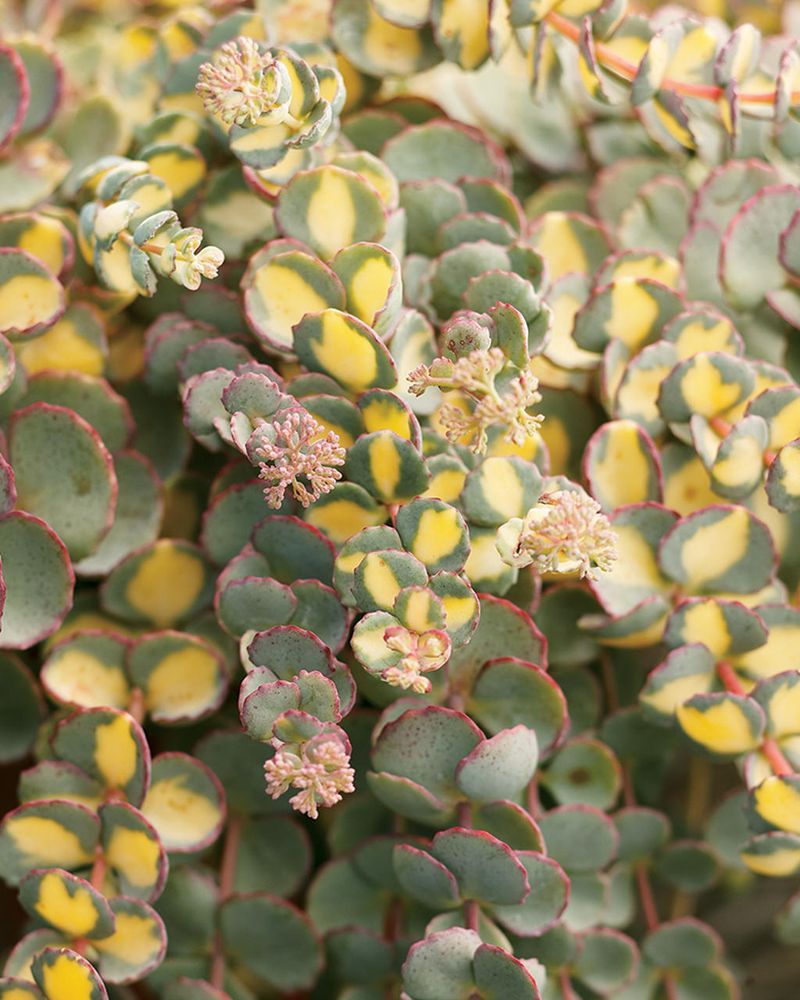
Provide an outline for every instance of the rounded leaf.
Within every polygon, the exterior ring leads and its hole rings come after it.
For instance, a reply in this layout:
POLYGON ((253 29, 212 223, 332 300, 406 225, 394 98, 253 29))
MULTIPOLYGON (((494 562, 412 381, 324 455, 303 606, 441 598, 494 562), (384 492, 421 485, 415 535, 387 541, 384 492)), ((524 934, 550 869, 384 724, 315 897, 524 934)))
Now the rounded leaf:
POLYGON ((168 752, 160 755, 153 760, 152 775, 149 789, 141 805, 141 811, 146 820, 153 826, 168 853, 192 853, 206 848, 218 838, 226 817, 225 796, 222 785, 210 768, 199 760, 181 752, 168 752))
POLYGON ((227 691, 227 673, 221 653, 210 643, 194 636, 176 632, 159 632, 140 637, 131 648, 128 658, 128 669, 131 681, 143 691, 145 706, 153 721, 164 723, 186 723, 207 716, 219 706, 227 691))
MULTIPOLYGON (((60 283, 39 259, 24 251, 8 247, 0 247, 0 332, 19 336, 39 333, 57 321, 64 311, 65 305, 64 290, 60 283)), ((2 65, 2 51, 0 51, 0 65, 2 65)))
POLYGON ((108 612, 125 621, 147 624, 162 628, 168 628, 194 615, 204 607, 210 604, 213 592, 213 580, 210 568, 197 547, 185 541, 162 538, 126 557, 108 576, 101 589, 101 601, 108 612))
POLYGON ((101 977, 87 960, 75 952, 65 948, 47 947, 34 958, 31 971, 48 1000, 64 1000, 68 997, 79 997, 89 1000, 107 1000, 107 992, 101 977))
POLYGON ((322 967, 322 948, 308 918, 291 904, 266 894, 232 895, 220 908, 220 929, 226 954, 275 988, 285 992, 311 988, 322 967))
POLYGON ((96 431, 71 409, 38 402, 13 414, 9 435, 9 456, 14 470, 19 505, 47 522, 64 542, 72 559, 76 561, 93 553, 111 528, 117 499, 117 482, 112 459, 96 431), (40 456, 45 454, 49 456, 45 463, 40 456))

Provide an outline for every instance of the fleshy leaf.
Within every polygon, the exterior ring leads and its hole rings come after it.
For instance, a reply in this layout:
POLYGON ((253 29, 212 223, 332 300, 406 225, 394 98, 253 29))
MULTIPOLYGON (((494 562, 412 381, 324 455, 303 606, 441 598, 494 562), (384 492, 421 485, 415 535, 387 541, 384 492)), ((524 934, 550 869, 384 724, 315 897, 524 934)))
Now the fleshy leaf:
POLYGON ((241 964, 277 989, 284 991, 310 988, 322 968, 322 949, 308 918, 291 904, 266 894, 233 895, 224 903, 220 912, 220 928, 226 952, 231 959, 241 964))
POLYGON ((0 332, 19 336, 39 333, 59 319, 65 308, 64 291, 60 283, 39 259, 24 251, 4 246, 0 251, 0 332))
POLYGON ((100 806, 99 814, 102 825, 102 841, 105 858, 114 871, 122 895, 143 899, 151 903, 160 893, 166 880, 168 868, 166 853, 154 828, 137 809, 125 803, 111 803, 100 806))
POLYGON ((773 573, 775 556, 771 536, 766 526, 744 507, 719 505, 701 510, 682 519, 664 536, 659 553, 659 563, 664 572, 691 593, 720 590, 746 594, 759 590, 768 583, 773 573))
POLYGON ((125 662, 128 646, 128 641, 118 634, 104 631, 83 631, 72 635, 53 646, 42 667, 41 680, 49 696, 60 703, 76 707, 91 708, 108 707, 120 709, 128 708, 130 696, 130 687, 125 670, 125 662))
POLYGON ((204 717, 216 709, 224 697, 227 687, 227 675, 220 652, 210 644, 198 638, 177 632, 163 632, 145 635, 132 646, 128 659, 128 668, 131 679, 143 692, 145 706, 154 721, 162 723, 183 723, 204 717))
POLYGON ((190 543, 179 540, 161 539, 125 558, 105 580, 101 590, 101 600, 106 610, 125 621, 148 624, 167 629, 195 614, 212 601, 213 585, 210 569, 199 550, 190 543))
POLYGON ((39 918, 71 938, 103 938, 114 931, 114 914, 106 898, 86 881, 58 868, 33 870, 20 881, 20 902, 30 915, 39 918))
POLYGON ((114 930, 112 934, 93 941, 93 946, 99 954, 99 969, 104 979, 111 983, 122 984, 141 979, 160 964, 166 951, 166 932, 160 916, 148 905, 140 900, 118 896, 109 901, 114 918, 114 930))
POLYGON ((141 806, 142 815, 155 829, 166 850, 170 853, 189 853, 204 849, 215 841, 220 833, 225 820, 225 797, 222 785, 208 766, 183 752, 163 753, 154 759, 150 786, 141 806))
POLYGON ((141 728, 130 715, 121 711, 105 708, 94 708, 75 712, 57 724, 52 740, 53 749, 58 757, 81 768, 105 788, 122 791, 133 805, 141 804, 150 779, 150 754, 146 738, 141 728))
POLYGON ((86 959, 69 949, 47 947, 33 960, 32 973, 48 1000, 72 1000, 76 997, 84 997, 88 1000, 107 1000, 107 992, 100 976, 86 959))
POLYGON ((37 403, 15 412, 10 431, 10 459, 14 469, 19 505, 47 522, 65 543, 73 560, 78 560, 93 553, 111 528, 116 504, 117 484, 112 459, 96 431, 72 410, 43 403, 37 403), (51 458, 44 464, 38 456, 49 451, 51 458), (52 449, 50 443, 56 440, 60 443, 58 449, 52 449))
POLYGON ((294 328, 293 349, 301 361, 310 371, 321 372, 333 378, 348 391, 355 393, 376 387, 391 389, 397 384, 396 368, 389 352, 371 328, 356 317, 337 309, 326 308, 316 313, 306 314, 294 328))
POLYGON ((27 803, 7 813, 0 825, 0 874, 8 884, 17 885, 31 869, 53 866, 66 869, 76 869, 91 864, 99 834, 99 824, 96 816, 90 809, 76 803, 55 800, 27 803))

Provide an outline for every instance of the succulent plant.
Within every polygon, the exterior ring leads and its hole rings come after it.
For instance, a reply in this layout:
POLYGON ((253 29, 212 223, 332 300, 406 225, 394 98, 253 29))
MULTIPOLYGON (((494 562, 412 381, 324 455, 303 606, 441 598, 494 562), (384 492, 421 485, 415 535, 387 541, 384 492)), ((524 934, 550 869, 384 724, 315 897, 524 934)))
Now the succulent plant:
POLYGON ((0 760, 17 793, 0 823, 0 873, 25 915, 2 920, 0 1000, 389 1000, 723 1000, 767 996, 741 937, 774 924, 779 949, 800 945, 800 895, 777 904, 763 879, 800 873, 800 480, 800 60, 790 6, 725 4, 628 11, 624 0, 264 0, 251 6, 57 1, 0 5, 0 760), (732 933, 722 903, 747 899, 747 930, 732 933))

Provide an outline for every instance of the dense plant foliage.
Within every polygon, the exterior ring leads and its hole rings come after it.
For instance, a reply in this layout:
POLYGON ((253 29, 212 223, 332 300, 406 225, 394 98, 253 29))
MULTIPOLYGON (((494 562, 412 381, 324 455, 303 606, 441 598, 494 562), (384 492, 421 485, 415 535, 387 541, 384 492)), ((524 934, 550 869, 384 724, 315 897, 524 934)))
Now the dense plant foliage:
MULTIPOLYGON (((729 1000, 740 995, 736 965, 701 912, 709 890, 758 900, 764 877, 800 873, 800 128, 800 49, 775 6, 629 12, 623 0, 260 0, 253 9, 95 0, 0 4, 0 561, 0 762, 18 762, 18 804, 0 821, 0 873, 27 914, 0 980, 1 1000, 252 1000, 278 996, 319 1000, 729 1000)), ((775 917, 782 941, 800 943, 800 897, 790 897, 775 917)))

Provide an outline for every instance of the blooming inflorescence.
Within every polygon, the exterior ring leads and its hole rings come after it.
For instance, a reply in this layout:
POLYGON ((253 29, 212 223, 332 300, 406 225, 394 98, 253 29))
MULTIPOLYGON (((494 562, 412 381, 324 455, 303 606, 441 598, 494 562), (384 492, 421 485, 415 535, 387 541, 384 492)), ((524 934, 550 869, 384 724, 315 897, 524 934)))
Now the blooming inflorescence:
POLYGON ((341 477, 339 466, 343 465, 345 453, 335 432, 325 430, 306 410, 294 409, 282 419, 265 426, 253 453, 259 458, 260 478, 268 483, 264 491, 268 506, 275 508, 281 507, 287 489, 291 488, 292 495, 303 507, 307 507, 321 496, 329 492, 341 477))
POLYGON ((246 126, 265 120, 272 124, 279 124, 288 116, 291 93, 291 83, 286 68, 269 53, 262 51, 257 42, 245 35, 222 45, 211 61, 202 64, 199 69, 196 90, 210 114, 217 115, 224 123, 246 126))
POLYGON ((415 395, 422 395, 428 387, 462 391, 473 402, 464 409, 446 402, 439 411, 439 418, 448 440, 454 443, 463 443, 479 454, 486 453, 487 433, 493 427, 502 428, 508 441, 516 445, 523 445, 526 439, 536 434, 543 419, 540 414, 530 414, 529 409, 541 401, 538 379, 532 372, 524 370, 498 384, 500 374, 509 368, 508 359, 500 348, 477 349, 454 361, 440 357, 429 365, 419 365, 408 376, 410 391, 415 395))
POLYGON ((504 561, 513 566, 520 567, 531 565, 539 573, 577 573, 582 577, 610 571, 616 556, 616 536, 598 503, 584 492, 577 490, 560 490, 541 496, 537 504, 527 512, 524 518, 512 518, 498 529, 498 550, 504 561))
POLYGON ((316 819, 319 813, 319 806, 331 807, 341 800, 342 794, 352 792, 355 773, 350 765, 349 756, 341 741, 323 734, 306 742, 293 751, 280 746, 273 757, 264 764, 268 794, 276 799, 292 788, 299 789, 289 800, 294 809, 316 819))

